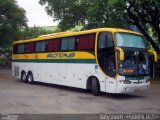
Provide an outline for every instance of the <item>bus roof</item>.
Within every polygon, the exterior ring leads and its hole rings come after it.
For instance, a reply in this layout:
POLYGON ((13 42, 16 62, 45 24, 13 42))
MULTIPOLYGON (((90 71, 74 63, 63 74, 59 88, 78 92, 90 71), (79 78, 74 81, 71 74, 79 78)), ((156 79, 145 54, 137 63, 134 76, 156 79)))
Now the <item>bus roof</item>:
POLYGON ((71 31, 65 32, 54 33, 52 34, 42 35, 38 37, 26 40, 22 40, 16 41, 12 44, 26 43, 29 42, 37 41, 46 40, 54 38, 66 37, 80 35, 92 33, 106 31, 114 33, 117 32, 122 32, 135 34, 139 35, 143 35, 141 33, 132 31, 130 30, 115 28, 96 28, 98 29, 84 30, 86 31, 72 32, 71 31))

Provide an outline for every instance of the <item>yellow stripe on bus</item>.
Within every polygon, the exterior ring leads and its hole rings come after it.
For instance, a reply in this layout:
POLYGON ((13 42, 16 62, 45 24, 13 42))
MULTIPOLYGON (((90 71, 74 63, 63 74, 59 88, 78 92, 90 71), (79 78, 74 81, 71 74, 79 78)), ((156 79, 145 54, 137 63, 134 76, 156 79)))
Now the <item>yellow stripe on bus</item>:
POLYGON ((92 54, 88 52, 51 52, 49 53, 40 53, 24 54, 16 54, 12 55, 12 60, 17 59, 95 59, 95 56, 92 54))

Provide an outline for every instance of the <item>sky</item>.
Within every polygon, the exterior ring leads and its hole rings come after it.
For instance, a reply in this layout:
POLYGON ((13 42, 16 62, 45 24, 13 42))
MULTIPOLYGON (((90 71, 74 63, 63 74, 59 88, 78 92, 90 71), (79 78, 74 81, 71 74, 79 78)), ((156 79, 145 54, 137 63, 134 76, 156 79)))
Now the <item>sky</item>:
POLYGON ((52 18, 49 16, 48 16, 46 11, 45 10, 44 6, 42 6, 39 4, 39 0, 16 0, 19 6, 23 8, 26 12, 26 16, 28 20, 28 25, 29 27, 33 27, 34 25, 37 26, 55 26, 59 23, 56 22, 53 22, 53 18, 52 18))

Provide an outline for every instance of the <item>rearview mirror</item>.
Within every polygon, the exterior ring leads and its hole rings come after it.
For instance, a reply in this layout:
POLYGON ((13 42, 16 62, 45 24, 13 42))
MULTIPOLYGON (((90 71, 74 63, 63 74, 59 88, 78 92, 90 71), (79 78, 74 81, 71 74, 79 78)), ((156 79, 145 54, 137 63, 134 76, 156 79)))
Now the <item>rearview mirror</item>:
POLYGON ((156 51, 152 50, 148 50, 148 53, 153 54, 154 58, 154 62, 157 62, 158 60, 158 56, 156 51))
POLYGON ((116 51, 118 51, 120 55, 119 58, 121 61, 124 61, 124 52, 122 48, 116 47, 116 51))

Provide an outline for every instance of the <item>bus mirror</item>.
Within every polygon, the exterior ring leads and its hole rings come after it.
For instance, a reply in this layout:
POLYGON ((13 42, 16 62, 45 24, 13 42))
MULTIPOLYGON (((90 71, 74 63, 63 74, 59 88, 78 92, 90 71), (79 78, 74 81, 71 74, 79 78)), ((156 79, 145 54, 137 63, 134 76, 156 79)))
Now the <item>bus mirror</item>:
POLYGON ((154 62, 157 62, 158 60, 158 56, 156 51, 152 50, 148 50, 148 54, 149 53, 154 55, 154 62))
POLYGON ((124 60, 124 52, 122 48, 116 47, 116 51, 118 51, 120 55, 119 59, 122 61, 124 60))

